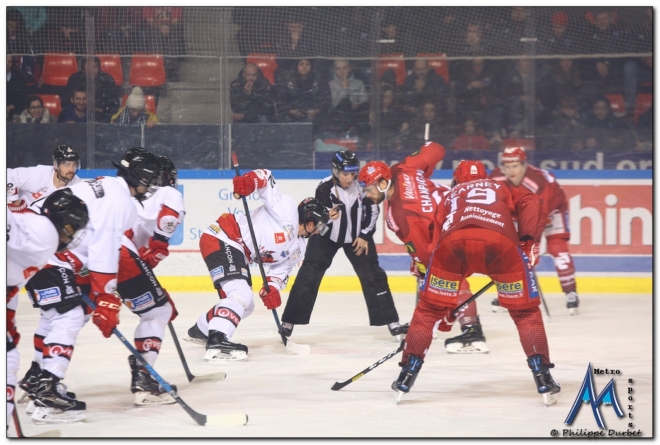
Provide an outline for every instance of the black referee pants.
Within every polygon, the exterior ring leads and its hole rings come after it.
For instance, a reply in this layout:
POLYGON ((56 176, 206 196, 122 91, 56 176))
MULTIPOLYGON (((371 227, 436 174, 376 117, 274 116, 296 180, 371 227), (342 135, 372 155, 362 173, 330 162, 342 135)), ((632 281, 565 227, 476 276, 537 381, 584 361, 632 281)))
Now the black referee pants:
POLYGON ((369 254, 356 255, 351 244, 340 244, 320 235, 315 235, 309 238, 303 263, 294 282, 281 321, 298 325, 305 325, 309 323, 311 315, 322 279, 326 271, 330 266, 338 250, 342 248, 353 267, 360 281, 368 311, 370 326, 380 326, 399 321, 398 314, 389 288, 385 271, 379 266, 377 253, 374 241, 370 240, 368 246, 369 254))

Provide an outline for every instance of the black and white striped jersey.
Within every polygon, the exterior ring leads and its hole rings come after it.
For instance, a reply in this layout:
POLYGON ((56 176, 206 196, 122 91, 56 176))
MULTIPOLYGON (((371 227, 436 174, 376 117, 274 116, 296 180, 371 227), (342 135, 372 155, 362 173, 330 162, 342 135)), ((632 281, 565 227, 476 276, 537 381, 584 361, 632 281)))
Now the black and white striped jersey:
POLYGON ((342 202, 345 206, 337 219, 329 221, 330 230, 325 236, 336 243, 351 243, 358 237, 370 240, 374 234, 379 213, 379 207, 368 198, 362 196, 362 189, 355 179, 349 188, 343 189, 337 180, 333 180, 333 176, 328 176, 322 180, 317 188, 315 197, 321 201, 329 210, 342 202))

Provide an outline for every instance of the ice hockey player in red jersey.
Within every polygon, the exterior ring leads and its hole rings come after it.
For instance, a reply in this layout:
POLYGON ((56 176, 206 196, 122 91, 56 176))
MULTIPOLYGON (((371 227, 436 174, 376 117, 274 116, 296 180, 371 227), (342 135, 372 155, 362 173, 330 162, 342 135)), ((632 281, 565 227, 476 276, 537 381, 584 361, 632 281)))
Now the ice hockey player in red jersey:
POLYGON ((286 287, 290 270, 304 258, 307 238, 317 233, 325 234, 328 229, 329 212, 321 202, 314 198, 307 198, 298 205, 289 195, 282 195, 270 170, 258 169, 233 178, 234 196, 248 196, 256 191, 264 204, 250 212, 255 237, 258 245, 254 247, 247 218, 244 214, 224 213, 207 227, 200 238, 200 250, 221 301, 199 317, 195 325, 191 327, 185 340, 206 345, 205 361, 212 363, 227 360, 248 360, 248 347, 230 340, 240 323, 254 311, 250 265, 257 264, 257 254, 267 268, 268 291, 264 285, 258 294, 269 311, 281 305, 280 291, 286 287))
POLYGON ((540 214, 538 238, 543 234, 546 238, 547 244, 547 252, 552 256, 562 289, 566 297, 566 305, 571 315, 577 315, 579 300, 576 287, 574 262, 568 248, 568 242, 570 238, 568 207, 567 199, 563 190, 552 173, 528 164, 525 150, 521 147, 513 147, 504 149, 501 160, 502 167, 492 171, 489 177, 512 188, 525 188, 538 195, 540 199, 540 214))
MULTIPOLYGON (((434 142, 427 142, 416 152, 391 167, 380 161, 373 161, 365 164, 360 171, 358 178, 364 190, 365 195, 378 205, 387 198, 388 206, 386 221, 388 226, 405 245, 407 251, 411 257, 411 273, 422 280, 426 274, 426 268, 430 261, 433 246, 432 241, 436 210, 444 195, 449 191, 449 187, 437 185, 430 178, 438 162, 442 160, 446 152, 443 146, 434 142)), ((472 302, 460 313, 459 320, 463 334, 446 340, 445 347, 449 353, 484 353, 488 351, 477 313, 476 302, 472 302)), ((461 303, 471 296, 468 281, 461 281, 459 298, 461 303)))
POLYGON ((7 208, 7 305, 6 309, 7 315, 7 426, 15 408, 14 397, 20 360, 17 346, 20 339, 15 319, 15 315, 18 303, 18 293, 29 279, 47 264, 48 260, 58 251, 62 251, 75 240, 79 241, 84 235, 89 216, 86 205, 66 187, 50 194, 43 204, 41 214, 28 211, 13 214, 11 209, 7 208))
POLYGON ((461 161, 454 173, 454 185, 450 193, 445 197, 436 214, 432 259, 405 343, 399 375, 391 387, 397 394, 397 401, 413 387, 431 343, 433 330, 449 331, 455 320, 451 313, 459 304, 458 294, 460 281, 475 273, 487 274, 496 284, 500 304, 507 309, 517 328, 522 346, 539 392, 548 406, 557 402, 554 395, 560 391, 560 386, 553 380, 549 370, 554 366, 550 361, 548 343, 539 306, 540 299, 530 262, 533 262, 535 235, 538 225, 539 197, 525 189, 510 189, 495 181, 487 178, 485 169, 481 161, 461 161), (518 218, 517 231, 512 216, 515 212, 518 218))

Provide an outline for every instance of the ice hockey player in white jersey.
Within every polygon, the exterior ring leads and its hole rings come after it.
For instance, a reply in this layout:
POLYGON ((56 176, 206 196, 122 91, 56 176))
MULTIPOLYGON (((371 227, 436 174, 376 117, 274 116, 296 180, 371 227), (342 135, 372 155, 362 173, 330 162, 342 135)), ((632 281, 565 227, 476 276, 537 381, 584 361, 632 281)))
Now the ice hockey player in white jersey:
POLYGON ((17 346, 20 339, 15 320, 15 314, 18 303, 18 293, 29 279, 40 270, 57 251, 61 251, 79 241, 84 234, 88 219, 87 206, 67 188, 53 192, 45 201, 40 215, 30 211, 14 213, 7 207, 7 370, 7 426, 15 408, 14 397, 20 360, 17 346))
POLYGON ((205 361, 212 362, 227 360, 247 360, 248 346, 229 341, 240 323, 254 311, 251 276, 249 266, 257 262, 258 254, 264 265, 268 266, 267 277, 269 292, 263 287, 258 293, 266 307, 271 310, 281 306, 280 291, 285 288, 291 270, 305 255, 306 239, 315 234, 327 232, 329 216, 327 209, 316 198, 307 198, 297 205, 291 197, 281 194, 270 170, 258 169, 233 178, 234 195, 248 196, 256 190, 264 204, 250 213, 258 246, 253 245, 246 215, 226 213, 222 215, 205 230, 200 238, 200 250, 221 300, 209 311, 200 315, 195 325, 189 329, 186 340, 206 345, 205 361))
MULTIPOLYGON (((178 314, 169 293, 160 285, 153 271, 157 264, 168 256, 168 242, 185 214, 183 197, 177 189, 177 171, 171 160, 164 156, 158 156, 156 161, 160 174, 160 186, 143 201, 133 200, 137 210, 136 223, 123 239, 120 255, 117 289, 119 295, 125 305, 141 318, 134 334, 135 348, 151 366, 155 365, 163 341, 166 325, 175 319, 178 314)), ((173 404, 176 400, 168 394, 140 363, 132 353, 128 358, 131 374, 131 391, 134 395, 134 405, 139 406, 147 406, 173 404)))
POLYGON ((52 166, 46 165, 38 165, 30 167, 7 168, 7 196, 8 208, 12 211, 21 211, 37 200, 44 199, 55 190, 78 183, 82 181, 76 174, 80 167, 80 157, 74 148, 65 144, 60 144, 54 149, 52 166))
POLYGON ((41 354, 35 349, 35 361, 20 385, 27 391, 35 406, 31 419, 36 423, 66 423, 84 420, 86 407, 85 403, 77 400, 73 393, 58 392, 58 383, 65 377, 78 333, 86 321, 86 310, 79 285, 88 279, 88 296, 97 306, 90 316, 105 337, 109 337, 119 322, 120 299, 114 293, 116 288, 120 249, 124 233, 134 225, 137 213, 132 197, 142 199, 150 188, 158 184, 159 176, 155 157, 152 153, 143 154, 140 150, 130 149, 122 158, 118 167, 117 177, 100 177, 71 186, 71 191, 86 204, 89 214, 88 232, 80 244, 57 255, 27 283, 26 288, 34 306, 41 309, 41 317, 37 333, 44 337, 41 354), (74 275, 87 270, 86 276, 74 275))

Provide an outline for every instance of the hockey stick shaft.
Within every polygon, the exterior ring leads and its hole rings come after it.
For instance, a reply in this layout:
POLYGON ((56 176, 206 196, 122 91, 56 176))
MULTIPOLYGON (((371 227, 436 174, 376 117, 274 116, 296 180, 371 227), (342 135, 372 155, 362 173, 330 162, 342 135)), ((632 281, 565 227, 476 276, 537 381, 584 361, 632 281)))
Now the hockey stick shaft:
POLYGON ((168 322, 168 326, 173 340, 185 372, 189 382, 196 383, 198 382, 222 380, 226 377, 226 373, 218 373, 210 374, 202 376, 196 376, 192 374, 188 366, 187 361, 184 354, 179 342, 176 332, 171 322, 168 322))
MULTIPOLYGON (((256 250, 255 254, 266 292, 270 291, 261 257, 258 249, 259 249, 254 230, 246 198, 247 197, 241 197, 243 204, 254 249, 256 250)), ((276 309, 272 309, 272 313, 274 318, 281 338, 284 345, 287 346, 287 338, 284 334, 282 328, 276 309)), ((240 176, 239 164, 236 152, 232 152, 232 162, 236 176, 240 176)))
POLYGON ((475 300, 484 293, 491 287, 495 284, 492 280, 487 284, 480 290, 476 293, 474 294, 452 312, 452 316, 455 317, 457 316, 459 312, 469 304, 475 300))
POLYGON ((548 309, 545 299, 540 286, 540 283, 536 274, 535 269, 532 269, 534 278, 535 282, 536 281, 539 294, 547 316, 551 321, 551 316, 548 309))
POLYGON ((17 407, 15 405, 12 415, 14 422, 18 438, 36 438, 57 437, 61 437, 61 431, 57 429, 48 431, 34 435, 30 436, 25 436, 22 429, 17 411, 17 407))

